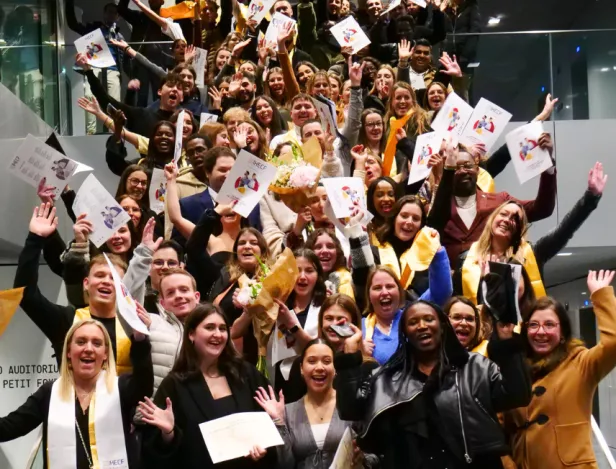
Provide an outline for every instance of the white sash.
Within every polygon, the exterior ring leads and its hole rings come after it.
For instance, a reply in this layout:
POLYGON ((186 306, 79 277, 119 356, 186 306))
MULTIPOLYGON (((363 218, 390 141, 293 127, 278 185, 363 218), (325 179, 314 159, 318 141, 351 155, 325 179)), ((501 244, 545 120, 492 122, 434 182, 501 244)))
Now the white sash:
MULTIPOLYGON (((93 459, 94 469, 129 469, 126 449, 118 384, 118 378, 116 377, 112 392, 108 393, 105 381, 106 374, 103 370, 99 376, 96 386, 96 391, 91 401, 89 418, 91 427, 94 418, 94 436, 90 430, 90 447, 87 452, 93 459)), ((74 389, 71 390, 71 396, 69 401, 60 400, 58 380, 52 387, 48 419, 47 452, 49 469, 76 469, 76 444, 82 445, 81 441, 77 441, 75 423, 75 398, 74 389)))
MULTIPOLYGON (((288 380, 292 364, 294 360, 299 354, 293 348, 288 348, 285 337, 276 324, 274 332, 272 335, 272 363, 275 364, 282 361, 280 368, 281 373, 286 381, 288 380)), ((318 333, 318 316, 320 307, 311 304, 308 311, 305 324, 303 330, 311 337, 317 338, 318 333)))

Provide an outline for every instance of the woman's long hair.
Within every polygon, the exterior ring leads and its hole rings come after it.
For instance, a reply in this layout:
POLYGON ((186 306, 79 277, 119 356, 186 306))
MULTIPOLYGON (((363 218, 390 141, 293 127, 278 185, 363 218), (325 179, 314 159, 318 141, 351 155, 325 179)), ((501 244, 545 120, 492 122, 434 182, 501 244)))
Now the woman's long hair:
POLYGON ((74 387, 74 378, 72 366, 69 361, 68 356, 71 342, 76 331, 81 327, 85 325, 95 325, 100 329, 104 337, 104 343, 107 356, 106 362, 103 362, 103 370, 107 371, 105 382, 107 390, 111 393, 115 384, 116 372, 116 366, 110 337, 106 329, 101 322, 93 319, 84 319, 74 323, 66 334, 62 351, 62 356, 60 368, 60 376, 58 380, 59 386, 59 396, 62 401, 69 401, 72 394, 71 392, 74 387))
POLYGON ((424 389, 434 386, 439 387, 446 372, 453 366, 460 368, 465 365, 468 360, 468 353, 461 345, 448 318, 437 304, 422 299, 408 304, 405 308, 399 321, 398 334, 398 347, 396 351, 384 366, 374 375, 375 380, 381 375, 385 375, 393 380, 397 373, 401 373, 402 377, 410 375, 418 364, 415 355, 416 350, 413 345, 408 339, 406 333, 406 327, 407 317, 412 307, 419 304, 427 305, 435 311, 440 324, 441 338, 439 352, 439 360, 424 389))
POLYGON ((182 380, 185 380, 201 374, 201 359, 198 355, 193 342, 190 339, 190 334, 196 330, 205 319, 214 314, 218 314, 224 320, 228 333, 228 337, 222 352, 218 359, 218 368, 223 375, 228 379, 237 383, 243 381, 242 374, 242 367, 243 361, 241 356, 235 348, 230 337, 231 333, 231 325, 227 317, 219 307, 209 303, 204 303, 196 306, 194 310, 186 317, 184 324, 184 330, 182 344, 177 358, 170 373, 176 376, 182 380))
POLYGON ((257 154, 255 156, 264 161, 268 159, 269 148, 265 133, 262 128, 258 123, 251 119, 248 119, 240 124, 247 124, 253 127, 257 133, 259 139, 258 146, 257 154))
POLYGON ((486 222, 482 233, 477 242, 478 246, 477 254, 481 258, 487 258, 491 253, 492 235, 492 225, 495 219, 503 208, 511 204, 518 206, 521 209, 522 217, 516 217, 516 228, 512 234, 511 243, 505 254, 506 259, 514 259, 523 265, 524 259, 523 253, 519 248, 521 244, 525 241, 525 236, 529 226, 527 216, 523 206, 518 201, 507 201, 499 206, 491 213, 486 222))
MULTIPOLYGON (((379 71, 386 69, 391 73, 394 81, 395 83, 396 77, 396 73, 394 69, 391 65, 387 64, 381 64, 377 69, 377 76, 379 71)), ((373 84, 373 86, 369 93, 371 95, 376 95, 378 98, 378 91, 376 87, 376 78, 373 84)), ((393 93, 393 88, 392 86, 392 91, 391 89, 388 98, 388 102, 391 97, 393 93)))
MULTIPOLYGON (((123 226, 127 226, 131 237, 131 241, 130 246, 128 251, 120 256, 128 263, 129 263, 132 258, 135 247, 136 248, 141 237, 139 235, 136 228, 130 220, 125 225, 121 225, 118 229, 123 226)), ((106 243, 110 240, 104 243, 98 248, 98 252, 102 253, 113 254, 113 253, 106 243)))
POLYGON ((273 111, 272 120, 267 127, 270 129, 270 134, 272 139, 276 136, 284 133, 289 130, 286 122, 283 118, 279 110, 278 106, 270 96, 261 95, 255 99, 250 111, 252 119, 261 126, 265 127, 265 125, 260 122, 256 110, 258 100, 264 100, 269 104, 273 111))
MULTIPOLYGON (((448 91, 446 86, 442 83, 437 81, 433 81, 430 85, 427 86, 423 99, 422 107, 427 111, 433 110, 430 108, 429 101, 429 92, 432 87, 437 86, 441 88, 444 93, 446 98, 448 95, 448 91)), ((437 112, 438 111, 435 111, 435 117, 437 112)))
POLYGON ((392 238, 395 237, 395 221, 404 206, 409 204, 416 205, 421 211, 421 220, 420 231, 425 225, 427 216, 425 204, 419 196, 415 195, 407 195, 397 200, 392 210, 392 216, 386 220, 384 224, 383 224, 374 231, 381 245, 387 242, 392 242, 392 238))
POLYGON ((340 242, 333 231, 333 230, 326 228, 317 228, 309 235, 304 245, 306 249, 314 251, 314 247, 318 238, 323 235, 329 236, 332 240, 335 246, 336 252, 336 259, 333 266, 332 273, 341 268, 347 268, 347 264, 343 249, 340 242))
MULTIPOLYGON (((293 252, 295 259, 303 258, 307 259, 314 267, 317 273, 317 278, 312 295, 311 304, 320 307, 323 303, 327 294, 327 289, 325 283, 325 275, 323 269, 319 260, 315 253, 311 250, 306 248, 301 248, 293 252)), ((295 297, 295 290, 289 296, 287 303, 292 305, 295 297)))
POLYGON ((373 269, 371 270, 367 278, 365 290, 365 304, 366 302, 364 313, 366 315, 373 312, 373 307, 370 301, 370 291, 374 277, 377 273, 382 272, 387 274, 393 279, 397 286, 399 294, 399 300, 401 305, 404 304, 406 297, 406 292, 401 284, 399 279, 393 269, 387 265, 378 265, 373 269))
MULTIPOLYGON (((238 242, 244 234, 249 233, 256 237, 261 252, 260 259, 266 265, 271 264, 269 247, 268 247, 267 242, 261 233, 253 227, 247 227, 240 230, 233 246, 233 257, 228 262, 226 266, 229 273, 231 283, 237 281, 245 272, 239 263, 237 257, 238 242)), ((260 265, 258 265, 254 275, 258 275, 262 274, 260 265)))
POLYGON ((392 88, 391 94, 387 106, 387 112, 385 116, 385 121, 386 127, 385 132, 388 136, 390 127, 389 124, 391 117, 396 117, 394 109, 394 97, 396 89, 403 89, 409 92, 413 102, 410 111, 411 115, 405 127, 408 137, 412 138, 417 135, 421 135, 430 131, 430 125, 427 113, 418 105, 416 95, 411 85, 405 82, 396 82, 392 88))
MULTIPOLYGON (((136 236, 135 245, 136 246, 141 242, 143 231, 147 222, 149 218, 148 216, 149 214, 145 211, 141 201, 135 200, 131 195, 125 194, 115 199, 119 203, 128 198, 135 201, 139 207, 141 212, 141 217, 139 222, 136 226, 133 224, 134 231, 136 236)), ((131 242, 132 240, 132 232, 131 234, 131 242)))
POLYGON ((150 139, 148 147, 148 152, 146 158, 140 162, 144 166, 151 171, 155 167, 155 163, 163 165, 173 161, 175 141, 175 125, 169 121, 162 120, 156 123, 152 132, 149 137, 150 139), (154 140, 159 130, 163 125, 171 129, 173 136, 169 151, 165 153, 158 152, 154 140))
POLYGON ((137 164, 131 164, 122 172, 116 193, 115 198, 119 201, 122 196, 127 194, 127 188, 128 180, 132 174, 138 171, 144 172, 148 178, 148 182, 141 200, 137 201, 142 208, 144 207, 149 208, 149 187, 151 180, 151 171, 145 167, 137 164))
POLYGON ((326 81, 331 93, 331 86, 329 82, 329 77, 326 71, 319 70, 307 80, 306 87, 306 91, 309 95, 313 96, 313 92, 315 81, 320 78, 326 81))
POLYGON ((338 306, 350 315, 352 324, 361 329, 361 313, 355 301, 347 295, 339 293, 337 293, 326 297, 326 298, 321 306, 318 317, 318 335, 327 341, 327 336, 323 336, 322 332, 323 328, 323 319, 326 312, 334 306, 338 306))
MULTIPOLYGON (((381 154, 385 149, 387 142, 385 136, 385 123, 381 112, 374 108, 366 108, 362 113, 360 119, 361 125, 359 131, 357 143, 361 145, 368 149, 368 141, 366 129, 365 124, 367 116, 371 114, 376 114, 380 116, 383 123, 383 135, 381 139, 380 146, 381 154)), ((381 158, 381 155, 375 155, 380 158, 381 158)))
POLYGON ((285 107, 287 99, 286 98, 286 92, 283 92, 281 102, 275 101, 275 100, 269 86, 269 79, 270 75, 275 74, 280 74, 283 78, 284 83, 284 75, 282 69, 279 67, 274 67, 269 69, 267 73, 266 77, 263 81, 263 87, 264 95, 272 99, 272 101, 277 102, 276 107, 280 106, 281 107, 285 107))
POLYGON ((170 116, 170 122, 177 126, 177 121, 181 112, 185 112, 186 114, 190 116, 192 127, 192 131, 187 135, 189 136, 198 132, 199 128, 199 123, 196 119, 194 115, 190 110, 186 109, 178 109, 170 116))
POLYGON ((380 182, 384 181, 390 184, 394 191, 395 200, 397 201, 404 196, 404 189, 389 176, 380 176, 372 182, 368 188, 366 201, 368 210, 374 217, 370 224, 370 225, 375 232, 380 226, 386 222, 386 218, 381 216, 376 209, 374 202, 374 196, 377 187, 380 182))
POLYGON ((219 53, 224 50, 230 53, 230 55, 232 51, 224 44, 216 50, 214 54, 211 54, 211 61, 208 55, 208 69, 207 82, 211 85, 213 85, 215 80, 221 69, 216 69, 216 63, 219 53))

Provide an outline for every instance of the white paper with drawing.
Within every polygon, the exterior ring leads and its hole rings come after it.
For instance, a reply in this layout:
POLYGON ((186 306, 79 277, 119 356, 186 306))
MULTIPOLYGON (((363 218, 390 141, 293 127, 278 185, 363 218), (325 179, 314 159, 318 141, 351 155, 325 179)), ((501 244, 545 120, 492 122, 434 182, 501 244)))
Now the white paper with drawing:
POLYGON ((506 137, 507 146, 517 175, 521 184, 522 184, 539 175, 553 166, 553 162, 547 150, 544 150, 539 147, 539 138, 544 132, 542 122, 533 122, 516 129, 509 133, 506 137))
POLYGON ((353 467, 353 435, 350 427, 347 427, 344 432, 337 449, 329 469, 349 469, 353 467))
POLYGON ((234 164, 229 172, 223 185, 218 193, 216 201, 220 204, 229 204, 237 200, 237 202, 232 209, 243 217, 248 217, 254 208, 265 194, 270 184, 275 179, 277 168, 273 165, 266 162, 247 152, 242 150, 238 155, 234 164))
POLYGON ((252 448, 257 445, 263 449, 284 444, 282 439, 271 418, 264 412, 245 412, 232 414, 221 418, 201 423, 199 427, 211 459, 214 465, 228 460, 246 457, 252 448))
POLYGON ((57 200, 72 176, 80 172, 92 171, 92 168, 69 158, 35 137, 29 134, 24 140, 11 160, 7 168, 8 172, 37 189, 42 178, 46 179, 46 186, 54 187, 54 195, 57 200))
POLYGON ((264 18, 271 9, 276 0, 252 0, 248 8, 248 18, 256 21, 257 25, 261 23, 264 18))
POLYGON ((461 143, 468 146, 483 143, 486 148, 486 152, 490 150, 501 134, 512 117, 509 112, 485 99, 481 98, 467 124, 460 140, 461 143))
POLYGON ((286 25, 292 24, 294 28, 297 22, 293 19, 288 17, 278 12, 276 12, 273 16, 271 21, 266 32, 265 39, 266 44, 269 43, 273 43, 275 49, 278 53, 278 36, 280 32, 285 30, 286 25))
POLYGON ((177 168, 182 152, 183 134, 185 114, 186 114, 183 109, 179 114, 176 123, 175 143, 174 154, 174 162, 177 168))
POLYGON ((116 63, 111 53, 100 28, 76 40, 74 44, 77 52, 85 54, 89 65, 99 68, 106 68, 115 66, 116 63))
POLYGON ((368 211, 366 201, 364 182, 361 178, 353 177, 335 177, 333 178, 323 178, 321 181, 326 189, 328 200, 330 203, 336 218, 345 218, 350 217, 353 211, 358 207, 365 215, 368 211))
POLYGON ((200 127, 207 123, 216 123, 218 120, 218 116, 215 114, 205 113, 201 113, 200 118, 200 127))
POLYGON ((341 47, 352 47, 354 54, 371 44, 370 40, 353 17, 349 16, 332 27, 331 27, 330 31, 341 47))
POLYGON ((431 171, 431 168, 427 166, 431 156, 438 153, 444 139, 444 134, 440 132, 430 132, 432 133, 423 134, 417 137, 411 168, 408 181, 408 184, 412 184, 428 177, 431 171))
POLYGON ((107 241, 120 226, 130 222, 130 216, 121 207, 111 194, 102 185, 92 173, 85 180, 77 192, 75 200, 73 204, 73 211, 78 216, 83 213, 87 213, 87 219, 93 224, 93 232, 90 236, 90 240, 97 248, 107 241))
POLYGON ((123 282, 114 266, 110 261, 106 253, 103 253, 111 271, 115 289, 116 297, 116 303, 119 314, 128 326, 133 330, 141 333, 145 335, 150 335, 147 326, 142 322, 137 313, 137 309, 136 302, 123 282))
POLYGON ((440 110, 431 125, 433 130, 444 133, 451 133, 454 135, 461 136, 466 126, 474 111, 472 107, 454 92, 451 92, 448 96, 440 110))
POLYGON ((207 65, 207 61, 208 51, 204 49, 196 47, 195 50, 194 64, 194 68, 196 72, 196 76, 195 85, 203 87, 205 84, 205 70, 207 65))
POLYGON ((324 131, 332 136, 336 136, 338 130, 336 122, 337 117, 336 113, 335 104, 330 100, 321 96, 319 96, 312 100, 316 108, 324 131))
POLYGON ((153 170, 149 188, 149 193, 150 209, 158 214, 165 210, 165 204, 167 188, 167 181, 163 170, 155 168, 153 170))

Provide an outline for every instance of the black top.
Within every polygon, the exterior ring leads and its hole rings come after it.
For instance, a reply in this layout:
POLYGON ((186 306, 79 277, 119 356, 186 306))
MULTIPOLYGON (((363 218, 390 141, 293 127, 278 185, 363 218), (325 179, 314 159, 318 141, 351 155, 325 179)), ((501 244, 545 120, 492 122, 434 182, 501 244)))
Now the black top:
POLYGON ((276 452, 274 448, 268 449, 267 455, 257 463, 248 458, 240 458, 213 465, 198 425, 233 413, 263 411, 254 399, 256 389, 261 386, 267 388, 268 382, 256 368, 244 361, 241 366, 240 374, 242 381, 235 380, 227 376, 228 383, 232 393, 230 397, 214 400, 206 382, 201 373, 185 379, 171 373, 163 380, 154 398, 154 402, 164 409, 167 396, 172 400, 175 420, 174 439, 168 444, 163 441, 160 430, 149 425, 144 431, 143 467, 150 469, 166 469, 170 468, 185 469, 255 469, 259 468, 268 469, 276 467, 276 452))
MULTIPOLYGON (((146 339, 140 342, 133 341, 130 352, 131 361, 133 365, 133 372, 120 376, 118 384, 119 389, 123 426, 129 463, 129 467, 138 467, 138 445, 133 433, 131 435, 132 410, 144 397, 152 394, 154 381, 150 342, 146 339)), ((19 408, 0 420, 0 442, 11 441, 27 434, 43 423, 43 448, 47 448, 48 418, 53 381, 45 383, 33 394, 19 408)), ((84 415, 76 398, 75 417, 79 425, 86 445, 89 445, 88 420, 88 413, 84 415)), ((75 427, 77 469, 88 469, 89 467, 85 453, 77 428, 75 427)), ((48 468, 46 456, 44 462, 44 469, 48 468)))

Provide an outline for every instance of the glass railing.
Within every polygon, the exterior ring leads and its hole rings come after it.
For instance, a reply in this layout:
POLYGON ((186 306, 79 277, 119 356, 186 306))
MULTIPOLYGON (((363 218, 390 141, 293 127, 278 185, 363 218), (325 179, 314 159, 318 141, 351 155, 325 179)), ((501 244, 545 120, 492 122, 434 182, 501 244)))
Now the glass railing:
MULTIPOLYGON (((560 101, 553 115, 553 120, 579 120, 616 118, 616 45, 616 30, 501 33, 487 33, 476 35, 456 35, 456 41, 475 40, 476 47, 469 72, 470 98, 473 105, 482 96, 512 112, 514 121, 528 121, 542 110, 547 92, 559 97, 560 101)), ((55 46, 52 42, 38 46, 0 47, 2 58, 2 82, 39 115, 44 121, 64 135, 85 135, 88 126, 85 114, 77 105, 77 99, 88 92, 85 77, 73 70, 75 51, 74 45, 55 46)), ((128 80, 122 75, 122 97, 128 80)), ((99 124, 95 131, 103 131, 99 124)))

